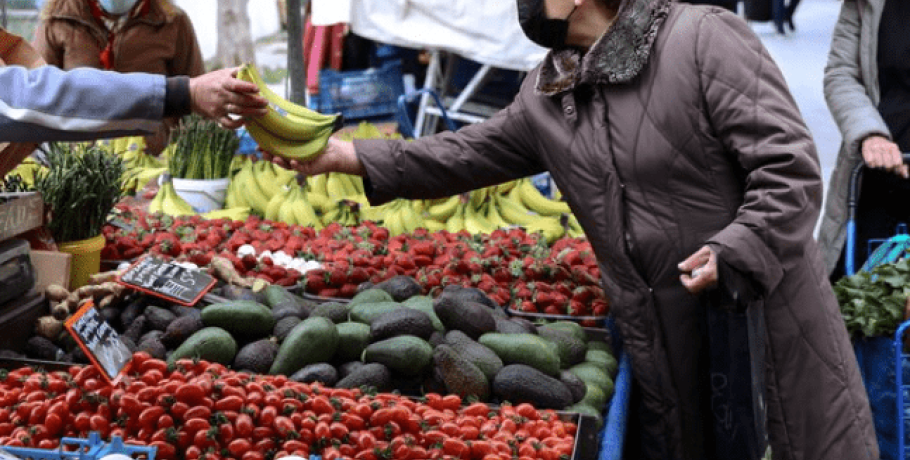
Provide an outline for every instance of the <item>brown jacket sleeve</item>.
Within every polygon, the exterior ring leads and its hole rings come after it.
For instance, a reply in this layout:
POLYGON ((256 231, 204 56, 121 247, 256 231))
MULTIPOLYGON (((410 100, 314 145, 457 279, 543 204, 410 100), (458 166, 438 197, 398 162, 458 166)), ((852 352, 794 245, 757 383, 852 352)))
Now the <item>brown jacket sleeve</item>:
POLYGON ((544 167, 534 155, 533 138, 524 119, 520 99, 484 122, 467 126, 455 132, 445 132, 411 141, 401 140, 355 140, 355 149, 366 170, 373 189, 370 199, 371 203, 378 204, 400 197, 412 199, 445 197, 542 172, 544 167))
POLYGON ((62 68, 63 62, 63 49, 56 42, 53 37, 53 30, 48 26, 48 21, 41 21, 36 30, 33 45, 36 50, 43 58, 47 64, 62 68))

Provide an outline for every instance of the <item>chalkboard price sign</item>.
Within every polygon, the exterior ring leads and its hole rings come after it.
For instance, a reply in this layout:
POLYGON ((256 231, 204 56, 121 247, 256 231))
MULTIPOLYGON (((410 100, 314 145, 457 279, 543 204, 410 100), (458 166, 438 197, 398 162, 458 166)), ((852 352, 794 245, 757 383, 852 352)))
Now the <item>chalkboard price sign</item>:
POLYGON ((84 351, 92 363, 97 367, 108 382, 115 383, 119 382, 119 377, 129 366, 132 355, 129 349, 120 339, 119 335, 103 318, 90 300, 65 322, 65 327, 84 351))
POLYGON ((118 282, 127 286, 165 299, 186 306, 194 306, 216 282, 213 277, 202 271, 184 267, 161 259, 151 255, 147 255, 134 263, 118 278, 118 282))

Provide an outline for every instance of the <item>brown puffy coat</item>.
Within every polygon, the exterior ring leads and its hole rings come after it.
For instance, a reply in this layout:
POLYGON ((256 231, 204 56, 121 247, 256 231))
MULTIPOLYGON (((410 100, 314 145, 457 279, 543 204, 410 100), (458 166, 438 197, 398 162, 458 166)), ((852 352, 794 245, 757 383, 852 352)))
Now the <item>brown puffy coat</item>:
MULTIPOLYGON (((143 16, 130 18, 113 42, 114 70, 122 72, 142 72, 173 76, 181 75, 200 76, 205 70, 200 48, 190 19, 186 13, 168 0, 150 0, 149 11, 143 16)), ((51 0, 46 4, 42 13, 42 22, 36 32, 34 45, 48 63, 66 69, 81 67, 103 68, 100 58, 101 53, 108 43, 108 34, 103 24, 93 17, 87 0, 51 0)))
POLYGON ((601 263, 604 284, 640 391, 637 431, 643 458, 666 459, 705 457, 705 417, 697 403, 709 389, 701 385, 703 304, 681 286, 677 264, 704 245, 711 244, 724 268, 720 282, 726 289, 756 285, 767 325, 766 382, 768 421, 774 459, 867 459, 879 457, 869 406, 848 337, 812 234, 822 199, 822 182, 815 146, 780 71, 744 20, 724 10, 659 0, 624 0, 614 23, 583 57, 575 51, 552 53, 527 78, 514 103, 485 122, 415 141, 355 141, 356 150, 366 169, 372 189, 370 199, 377 203, 396 197, 441 197, 549 170, 582 225, 601 263))

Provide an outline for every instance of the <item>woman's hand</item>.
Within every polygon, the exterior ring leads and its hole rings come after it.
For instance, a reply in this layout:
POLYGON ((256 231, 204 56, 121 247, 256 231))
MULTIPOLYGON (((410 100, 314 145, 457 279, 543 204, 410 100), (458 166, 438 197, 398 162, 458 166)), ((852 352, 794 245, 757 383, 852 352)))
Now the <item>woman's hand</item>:
POLYGON ((713 250, 708 246, 704 246, 678 265, 678 269, 682 272, 680 279, 685 288, 692 294, 697 294, 705 289, 717 286, 718 282, 718 278, 716 256, 713 250))
POLYGON ((294 160, 281 157, 273 153, 262 151, 264 159, 284 168, 294 170, 306 176, 311 176, 331 172, 338 172, 361 176, 365 175, 365 169, 357 156, 352 143, 330 138, 324 152, 308 161, 294 160))
POLYGON ((863 140, 861 146, 861 152, 865 163, 868 167, 882 169, 892 172, 904 178, 910 178, 910 170, 906 164, 904 164, 901 151, 897 144, 880 135, 872 135, 863 140))

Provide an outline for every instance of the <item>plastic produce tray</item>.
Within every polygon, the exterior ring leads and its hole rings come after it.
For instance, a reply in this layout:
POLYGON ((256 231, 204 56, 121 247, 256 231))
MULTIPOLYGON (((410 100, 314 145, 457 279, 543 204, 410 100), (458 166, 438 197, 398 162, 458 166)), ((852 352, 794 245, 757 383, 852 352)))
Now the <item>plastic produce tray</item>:
POLYGON ((312 96, 310 100, 310 108, 323 113, 341 113, 346 120, 352 120, 381 117, 392 118, 397 112, 397 98, 404 93, 401 61, 390 61, 379 67, 356 71, 336 71, 332 69, 321 69, 319 76, 319 93, 312 96))
POLYGON ((112 437, 110 443, 103 442, 97 432, 91 432, 88 438, 72 438, 66 437, 62 438, 60 446, 55 449, 44 449, 4 446, 1 450, 23 459, 28 458, 36 460, 97 460, 107 455, 114 454, 122 454, 130 457, 139 456, 148 460, 155 460, 156 448, 146 446, 126 445, 119 436, 112 437))

